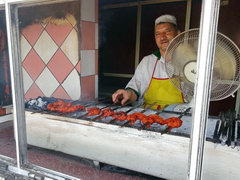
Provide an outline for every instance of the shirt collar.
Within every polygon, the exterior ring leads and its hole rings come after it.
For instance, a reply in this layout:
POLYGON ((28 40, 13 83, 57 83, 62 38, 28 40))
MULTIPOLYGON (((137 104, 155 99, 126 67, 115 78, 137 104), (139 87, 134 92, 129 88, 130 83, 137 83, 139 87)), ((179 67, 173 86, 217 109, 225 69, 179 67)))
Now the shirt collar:
POLYGON ((165 62, 165 58, 164 60, 163 56, 161 56, 159 49, 157 51, 156 49, 153 53, 157 58, 159 60, 162 62, 165 62))
POLYGON ((161 59, 161 55, 159 49, 157 51, 156 49, 153 53, 158 59, 159 61, 161 59))

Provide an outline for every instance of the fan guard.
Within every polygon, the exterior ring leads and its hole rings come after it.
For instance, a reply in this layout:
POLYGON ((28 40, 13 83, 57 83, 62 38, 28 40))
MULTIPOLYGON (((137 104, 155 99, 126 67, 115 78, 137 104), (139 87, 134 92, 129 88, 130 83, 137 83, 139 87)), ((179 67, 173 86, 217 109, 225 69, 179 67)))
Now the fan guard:
MULTIPOLYGON (((178 89, 182 91, 184 98, 188 101, 191 99, 194 93, 194 86, 196 74, 196 65, 198 45, 199 33, 199 29, 192 29, 181 33, 172 40, 169 45, 164 56, 166 61, 165 65, 167 73, 172 82, 178 89)), ((224 35, 218 32, 217 35, 213 72, 211 90, 211 95, 210 100, 215 101, 227 98, 229 96, 233 95, 238 89, 240 85, 240 52, 238 47, 234 43, 234 42, 224 35)))

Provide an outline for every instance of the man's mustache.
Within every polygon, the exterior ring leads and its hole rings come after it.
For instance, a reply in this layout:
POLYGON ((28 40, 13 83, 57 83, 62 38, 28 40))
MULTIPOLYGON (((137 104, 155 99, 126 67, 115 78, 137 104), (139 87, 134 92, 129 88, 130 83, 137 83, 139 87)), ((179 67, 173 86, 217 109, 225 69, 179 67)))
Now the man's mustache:
POLYGON ((165 39, 166 40, 160 40, 161 45, 163 43, 168 43, 169 41, 165 39))

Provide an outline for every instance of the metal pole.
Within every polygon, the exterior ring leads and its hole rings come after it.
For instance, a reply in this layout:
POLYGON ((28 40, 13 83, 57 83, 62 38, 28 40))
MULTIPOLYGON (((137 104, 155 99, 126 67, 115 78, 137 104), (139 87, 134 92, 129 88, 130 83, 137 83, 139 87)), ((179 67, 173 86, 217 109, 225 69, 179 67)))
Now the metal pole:
POLYGON ((193 122, 192 127, 189 160, 189 169, 188 179, 193 180, 200 180, 202 173, 202 166, 204 146, 205 138, 206 134, 205 131, 206 127, 206 123, 208 116, 209 105, 211 84, 213 64, 213 61, 215 53, 215 49, 218 19, 219 10, 220 4, 220 0, 203 0, 202 5, 200 29, 197 63, 197 82, 195 85, 194 101, 193 116, 193 122))
POLYGON ((19 49, 20 51, 19 41, 18 36, 19 38, 17 19, 17 9, 15 8, 11 11, 11 7, 7 0, 5 0, 5 5, 6 25, 7 31, 8 47, 10 67, 11 82, 12 94, 13 109, 14 125, 14 132, 16 145, 17 167, 19 168, 24 164, 26 163, 27 159, 27 149, 26 134, 25 111, 24 107, 23 86, 22 69, 20 55, 19 49), (11 13, 12 11, 13 13, 13 17, 11 13))
POLYGON ((136 40, 135 49, 136 47, 135 54, 135 70, 136 68, 137 67, 139 63, 140 49, 140 43, 141 37, 140 39, 141 29, 141 22, 142 10, 142 6, 139 2, 137 8, 137 19, 136 34, 136 40))

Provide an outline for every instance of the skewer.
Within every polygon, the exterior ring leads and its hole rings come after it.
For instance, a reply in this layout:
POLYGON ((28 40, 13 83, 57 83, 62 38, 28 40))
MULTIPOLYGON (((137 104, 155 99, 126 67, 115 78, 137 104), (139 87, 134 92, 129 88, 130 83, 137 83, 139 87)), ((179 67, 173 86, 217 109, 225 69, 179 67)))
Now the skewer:
MULTIPOLYGON (((91 121, 99 120, 105 117, 101 115, 103 114, 101 114, 96 117, 92 119, 88 119, 91 121)), ((111 107, 115 105, 115 103, 110 106, 105 107, 102 109, 108 108, 106 107, 111 107)), ((116 108, 112 108, 111 110, 115 110, 119 108, 120 107, 114 107, 116 108)))
MULTIPOLYGON (((144 123, 146 124, 143 123, 138 129, 138 130, 142 130, 147 128, 148 125, 151 125, 151 123, 144 123)), ((155 114, 153 115, 158 115, 163 111, 161 110, 159 111, 155 114)))
MULTIPOLYGON (((101 115, 103 114, 100 114, 100 115, 92 119, 90 119, 90 121, 99 120, 105 117, 101 115)), ((127 103, 123 105, 120 106, 122 107, 117 106, 117 107, 111 109, 112 111, 113 109, 113 111, 117 109, 128 105, 132 103, 130 102, 127 103)), ((117 103, 113 103, 112 105, 108 106, 109 107, 115 106, 117 103)), ((105 109, 105 108, 104 107, 104 109, 105 109)), ((109 123, 109 122, 108 121, 108 123, 109 123)))
MULTIPOLYGON (((31 113, 32 114, 39 113, 44 114, 42 113, 47 113, 50 111, 46 110, 42 109, 43 110, 39 110, 31 113)), ((72 104, 73 104, 78 101, 80 100, 75 100, 71 102, 68 102, 72 104)), ((65 100, 59 99, 55 101, 56 102, 60 100, 64 101, 65 100)), ((60 113, 60 115, 64 114, 65 113, 60 113)), ((47 103, 50 104, 52 103, 47 103)), ((55 102, 53 102, 53 103, 54 103, 55 102)))
MULTIPOLYGON (((84 109, 79 110, 78 108, 78 110, 71 112, 66 112, 58 113, 59 116, 60 114, 60 116, 69 114, 79 111, 83 111, 84 109)), ((82 105, 80 106, 84 106, 84 108, 92 105, 92 103, 88 103, 90 104, 82 105)), ((80 105, 80 104, 79 103, 79 105, 80 105)))
MULTIPOLYGON (((171 131, 172 127, 168 126, 166 129, 161 132, 161 136, 163 134, 169 133, 171 131)), ((190 111, 191 107, 188 108, 177 117, 178 118, 180 119, 181 118, 188 112, 190 111)))
MULTIPOLYGON (((88 116, 88 112, 87 112, 81 116, 80 116, 76 119, 84 118, 88 116)), ((112 106, 112 104, 108 105, 107 105, 101 108, 98 108, 101 110, 106 108, 112 106)))
MULTIPOLYGON (((126 114, 137 108, 141 106, 141 104, 138 105, 133 107, 129 109, 125 112, 126 114)), ((116 118, 113 119, 106 123, 109 124, 110 124, 114 122, 115 120, 116 122, 116 118)))
MULTIPOLYGON (((146 108, 139 112, 139 113, 143 113, 150 109, 152 107, 157 103, 155 102, 151 104, 146 108)), ((127 121, 121 125, 119 126, 122 127, 123 127, 129 124, 131 121, 127 121)))

